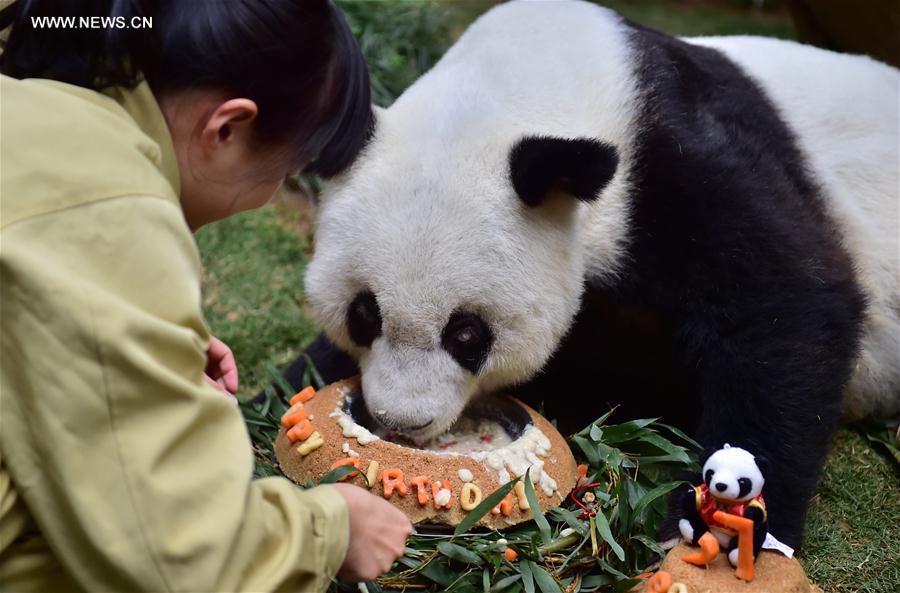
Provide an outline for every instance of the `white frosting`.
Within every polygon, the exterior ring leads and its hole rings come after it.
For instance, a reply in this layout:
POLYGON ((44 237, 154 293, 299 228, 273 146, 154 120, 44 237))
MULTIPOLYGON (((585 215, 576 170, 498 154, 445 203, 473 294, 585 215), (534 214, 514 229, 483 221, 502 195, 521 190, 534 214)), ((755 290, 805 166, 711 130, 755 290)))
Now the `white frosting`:
POLYGON ((373 434, 363 426, 356 424, 348 414, 337 408, 330 416, 337 416, 338 425, 341 427, 344 438, 355 438, 360 445, 364 446, 379 439, 379 437, 373 434))
POLYGON ((504 484, 510 480, 510 474, 517 477, 522 476, 530 469, 530 477, 532 482, 540 487, 547 496, 551 496, 557 489, 557 483, 544 469, 544 461, 541 457, 547 457, 550 451, 551 445, 549 438, 536 426, 530 424, 519 438, 504 447, 482 452, 469 452, 468 456, 479 461, 483 461, 491 468, 497 471, 499 481, 504 484))
MULTIPOLYGON (((490 444, 494 447, 481 450, 470 450, 463 452, 448 450, 431 451, 441 455, 464 456, 483 463, 496 472, 497 477, 501 485, 509 482, 511 478, 523 476, 529 469, 532 483, 540 488, 547 496, 552 496, 558 489, 557 483, 544 469, 545 459, 549 455, 551 447, 550 439, 534 424, 528 426, 517 440, 494 438, 490 444)), ((355 438, 360 445, 364 446, 380 438, 356 422, 342 409, 343 397, 341 397, 336 408, 329 416, 336 418, 345 438, 355 438)), ((470 470, 460 469, 457 474, 464 483, 475 479, 470 470)), ((437 495, 449 501, 450 492, 442 490, 437 495)), ((345 452, 357 457, 349 446, 345 442, 345 452)), ((350 391, 345 389, 340 392, 345 397, 350 391)), ((435 502, 441 504, 436 495, 435 502)), ((555 463, 555 458, 551 458, 551 463, 555 463)))
POLYGON ((441 506, 446 506, 450 502, 451 494, 450 489, 442 488, 435 494, 434 499, 436 505, 441 506))

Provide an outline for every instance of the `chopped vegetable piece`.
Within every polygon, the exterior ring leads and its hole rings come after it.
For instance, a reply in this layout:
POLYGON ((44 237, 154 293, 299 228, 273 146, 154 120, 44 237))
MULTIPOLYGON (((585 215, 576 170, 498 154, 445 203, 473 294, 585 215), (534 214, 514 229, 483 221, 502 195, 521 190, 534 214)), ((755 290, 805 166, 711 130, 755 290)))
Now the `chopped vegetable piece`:
POLYGON ((314 427, 308 419, 302 419, 287 432, 287 437, 291 442, 304 441, 312 435, 314 431, 314 427))
POLYGON ((576 486, 582 485, 585 479, 589 467, 585 464, 579 464, 576 469, 577 475, 578 477, 576 481, 576 486))
POLYGON ((282 416, 281 421, 282 425, 286 428, 290 428, 292 427, 302 420, 308 419, 308 411, 302 407, 302 404, 297 404, 300 406, 296 409, 292 408, 282 416))
POLYGON ((379 464, 376 460, 371 460, 368 467, 366 471, 366 476, 368 484, 372 487, 376 484, 377 477, 379 468, 379 464))
POLYGON ((452 504, 452 492, 449 480, 437 481, 432 482, 432 495, 434 499, 434 503, 435 509, 450 509, 452 504), (442 499, 447 499, 442 503, 442 499))
POLYGON ((308 386, 293 396, 290 401, 291 405, 294 405, 298 403, 304 403, 308 401, 314 397, 316 393, 315 389, 311 386, 308 386))
POLYGON ((402 470, 398 468, 386 468, 382 474, 382 483, 384 491, 384 497, 389 499, 395 489, 400 496, 406 496, 407 492, 408 492, 406 484, 404 482, 404 475, 402 470))
POLYGON ((504 517, 510 517, 513 505, 513 496, 512 492, 508 492, 499 504, 494 507, 491 511, 492 514, 497 515, 502 513, 504 517))
POLYGON ((415 487, 418 503, 423 506, 427 504, 429 499, 427 486, 431 483, 431 479, 425 476, 418 476, 413 478, 409 481, 411 485, 415 487))
POLYGON ((520 510, 529 510, 530 506, 525 493, 525 486, 524 482, 520 481, 515 484, 514 489, 518 502, 518 506, 520 510))
POLYGON ((311 436, 305 442, 298 446, 296 450, 301 456, 305 456, 322 446, 325 442, 319 432, 313 432, 311 436))
MULTIPOLYGON (((360 469, 359 459, 355 457, 345 458, 339 459, 332 464, 330 468, 332 470, 338 467, 345 465, 353 465, 356 469, 360 469)), ((352 478, 355 474, 351 473, 339 479, 338 481, 345 481, 352 478)))
POLYGON ((460 496, 460 504, 463 510, 470 511, 476 507, 482 501, 482 492, 479 486, 472 482, 463 484, 460 496))
POLYGON ((511 548, 506 548, 503 554, 505 559, 510 562, 512 562, 516 560, 518 556, 517 552, 511 548))

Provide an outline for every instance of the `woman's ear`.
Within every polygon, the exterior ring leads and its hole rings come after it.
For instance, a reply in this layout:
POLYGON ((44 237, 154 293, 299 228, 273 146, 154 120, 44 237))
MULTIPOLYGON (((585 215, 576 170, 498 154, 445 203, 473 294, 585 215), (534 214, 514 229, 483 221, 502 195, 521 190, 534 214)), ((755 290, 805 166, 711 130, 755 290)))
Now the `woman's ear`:
POLYGON ((206 119, 200 132, 201 147, 208 153, 212 153, 219 148, 230 145, 237 140, 249 140, 253 123, 257 116, 258 110, 256 103, 250 99, 242 98, 228 100, 218 105, 206 119))
POLYGON ((551 192, 555 190, 572 196, 581 201, 589 202, 595 200, 603 189, 612 180, 618 165, 618 153, 614 146, 593 138, 568 138, 529 136, 518 141, 510 151, 509 161, 511 182, 518 196, 529 207, 539 206, 551 192))

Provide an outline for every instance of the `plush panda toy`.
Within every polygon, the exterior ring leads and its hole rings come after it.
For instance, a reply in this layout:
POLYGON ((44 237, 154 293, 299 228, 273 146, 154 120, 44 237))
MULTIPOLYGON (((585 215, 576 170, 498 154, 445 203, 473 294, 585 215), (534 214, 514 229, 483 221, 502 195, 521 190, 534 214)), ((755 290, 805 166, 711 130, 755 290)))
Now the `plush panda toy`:
POLYGON ((752 539, 752 552, 754 560, 758 555, 767 535, 767 512, 762 493, 764 483, 763 462, 744 449, 725 444, 723 448, 713 452, 703 466, 703 484, 690 488, 679 495, 682 516, 677 524, 684 541, 696 545, 701 544, 701 552, 683 558, 687 561, 699 565, 706 565, 718 554, 719 546, 725 549, 730 563, 738 567, 738 534, 716 518, 717 511, 747 519, 753 522, 752 539), (704 537, 716 540, 707 542, 701 541, 704 537))
MULTIPOLYGON (((793 548, 800 543, 804 513, 841 411, 851 416, 900 413, 900 290, 898 249, 898 70, 865 57, 842 55, 781 40, 748 37, 678 39, 635 25, 611 11, 586 2, 520 2, 498 6, 477 20, 431 71, 424 75, 387 110, 378 110, 371 140, 353 166, 326 186, 318 214, 315 253, 306 275, 307 300, 325 333, 307 351, 328 381, 361 371, 364 397, 373 417, 391 430, 424 439, 447 429, 470 402, 487 392, 507 390, 543 408, 565 430, 577 429, 616 403, 624 414, 662 416, 687 428, 705 445, 735 442, 771 460, 767 488, 770 532, 793 548)), ((286 373, 296 383, 303 374, 302 360, 286 373)))

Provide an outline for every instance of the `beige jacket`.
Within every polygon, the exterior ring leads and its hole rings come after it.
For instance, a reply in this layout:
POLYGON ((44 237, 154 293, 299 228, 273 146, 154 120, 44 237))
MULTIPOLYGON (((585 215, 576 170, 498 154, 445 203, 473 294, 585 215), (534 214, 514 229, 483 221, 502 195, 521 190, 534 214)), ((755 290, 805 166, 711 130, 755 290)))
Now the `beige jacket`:
POLYGON ((231 591, 323 591, 343 561, 348 539, 348 515, 342 497, 329 485, 304 492, 283 478, 252 479, 252 452, 238 407, 202 380, 208 334, 200 309, 200 260, 180 207, 178 173, 165 121, 148 87, 105 95, 42 79, 19 81, 3 77, 0 83, 0 491, 0 591, 231 591))

